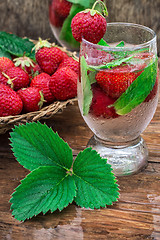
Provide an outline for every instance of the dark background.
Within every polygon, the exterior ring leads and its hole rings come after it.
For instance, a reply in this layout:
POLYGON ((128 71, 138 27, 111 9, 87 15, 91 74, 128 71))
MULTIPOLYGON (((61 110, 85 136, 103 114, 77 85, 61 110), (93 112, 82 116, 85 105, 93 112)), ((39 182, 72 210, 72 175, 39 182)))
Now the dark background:
MULTIPOLYGON (((50 38, 51 41, 55 41, 49 26, 48 17, 48 0, 0 0, 0 31, 7 31, 16 34, 21 37, 26 36, 36 40, 40 37, 44 39, 50 38)), ((109 12, 108 22, 117 21, 123 21, 136 23, 144 25, 149 27, 153 29, 156 33, 158 37, 158 51, 160 56, 160 0, 108 0, 107 3, 108 12, 109 12)))

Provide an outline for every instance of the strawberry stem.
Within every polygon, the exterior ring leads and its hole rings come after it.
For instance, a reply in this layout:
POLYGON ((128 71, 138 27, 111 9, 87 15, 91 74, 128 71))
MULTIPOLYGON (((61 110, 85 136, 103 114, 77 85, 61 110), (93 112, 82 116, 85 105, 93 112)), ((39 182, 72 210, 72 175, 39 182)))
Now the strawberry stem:
POLYGON ((14 81, 16 79, 16 77, 12 79, 6 74, 7 73, 2 72, 3 76, 7 78, 8 79, 7 83, 9 84, 12 89, 14 89, 13 79, 14 81))
POLYGON ((51 43, 50 43, 46 40, 42 40, 39 36, 39 40, 38 43, 34 46, 32 50, 35 50, 36 52, 41 48, 46 47, 50 48, 51 47, 51 43))
POLYGON ((106 6, 104 2, 100 0, 97 0, 93 5, 92 10, 94 10, 97 4, 100 4, 102 8, 102 11, 105 17, 106 16, 107 18, 108 14, 108 11, 106 6))

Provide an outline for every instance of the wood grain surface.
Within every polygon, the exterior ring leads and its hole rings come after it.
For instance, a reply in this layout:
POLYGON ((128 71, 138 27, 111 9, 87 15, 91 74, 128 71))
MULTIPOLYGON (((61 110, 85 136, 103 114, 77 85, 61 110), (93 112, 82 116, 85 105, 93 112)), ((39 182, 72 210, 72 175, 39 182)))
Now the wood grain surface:
MULTIPOLYGON (((0 136, 0 226, 0 239, 5 240, 50 240, 54 239, 61 240, 89 240, 87 239, 98 240, 104 239, 111 240, 120 240, 124 239, 137 240, 149 239, 156 240, 160 240, 160 97, 159 102, 155 116, 142 135, 148 145, 149 153, 149 159, 147 168, 141 172, 135 175, 117 178, 120 190, 120 198, 118 202, 112 206, 98 210, 89 210, 78 207, 73 204, 68 207, 61 212, 57 211, 51 214, 49 211, 45 216, 41 214, 23 223, 16 220, 12 217, 9 200, 15 188, 20 184, 20 180, 24 178, 28 172, 15 159, 11 151, 9 143, 9 133, 0 136)), ((52 127, 54 131, 58 131, 59 135, 72 147, 74 155, 85 148, 88 141, 93 134, 82 119, 77 104, 68 107, 60 114, 56 114, 53 118, 46 121, 47 125, 52 127)))
MULTIPOLYGON (((22 37, 26 36, 36 40, 40 37, 45 39, 50 37, 51 41, 55 41, 50 28, 48 18, 48 0, 24 0, 26 1, 18 0, 0 0, 0 10, 1 14, 0 23, 0 31, 5 31, 12 32, 22 37)), ((123 21, 136 23, 144 25, 149 27, 153 29, 156 33, 158 37, 158 51, 160 55, 160 0, 108 0, 106 1, 109 14, 108 22, 119 21, 123 21)))

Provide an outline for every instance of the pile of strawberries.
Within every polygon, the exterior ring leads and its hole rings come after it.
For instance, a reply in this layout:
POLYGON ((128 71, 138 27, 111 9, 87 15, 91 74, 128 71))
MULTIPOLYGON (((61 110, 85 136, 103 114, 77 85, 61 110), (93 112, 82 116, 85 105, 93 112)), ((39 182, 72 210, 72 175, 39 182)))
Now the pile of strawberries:
POLYGON ((41 109, 43 105, 46 105, 52 103, 57 100, 65 100, 73 98, 77 95, 77 81, 79 69, 78 61, 69 56, 59 48, 51 45, 49 42, 40 40, 36 47, 36 62, 34 62, 30 59, 24 56, 20 58, 14 58, 11 60, 5 57, 0 57, 0 117, 8 116, 12 115, 13 116, 22 113, 37 111, 41 109))

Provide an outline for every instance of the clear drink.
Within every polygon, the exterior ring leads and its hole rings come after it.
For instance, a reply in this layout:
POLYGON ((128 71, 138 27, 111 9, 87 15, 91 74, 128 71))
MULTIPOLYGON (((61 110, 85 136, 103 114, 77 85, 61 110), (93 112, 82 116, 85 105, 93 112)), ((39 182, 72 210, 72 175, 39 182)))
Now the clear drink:
POLYGON ((140 135, 146 128, 152 119, 157 107, 158 99, 158 68, 156 46, 156 36, 152 30, 140 25, 120 23, 110 23, 105 36, 102 45, 90 43, 83 38, 80 54, 80 67, 81 71, 78 84, 78 100, 81 113, 85 121, 94 134, 88 145, 97 150, 101 156, 107 158, 111 164, 116 175, 124 175, 134 173, 146 165, 148 154, 147 148, 143 140, 140 135))
MULTIPOLYGON (((78 95, 80 110, 85 121, 88 124, 95 135, 100 138, 107 141, 124 142, 130 141, 138 137, 145 129, 152 119, 156 109, 158 101, 158 73, 157 78, 155 82, 152 90, 144 100, 144 101, 134 108, 129 113, 122 115, 116 114, 116 113, 112 106, 111 108, 107 107, 107 104, 112 104, 118 99, 118 95, 117 97, 108 96, 107 91, 104 90, 99 83, 95 82, 91 84, 91 88, 93 96, 90 106, 88 114, 83 115, 83 105, 82 107, 83 99, 83 95, 82 91, 81 82, 78 82, 78 95), (103 99, 101 105, 106 101, 105 109, 103 105, 101 110, 96 108, 99 108, 98 103, 100 97, 103 99)), ((141 52, 134 55, 133 59, 121 67, 118 66, 111 69, 101 70, 97 71, 96 69, 94 72, 94 76, 102 75, 106 75, 111 77, 118 76, 119 78, 123 75, 128 75, 128 78, 126 86, 126 90, 131 85, 130 79, 132 75, 139 76, 144 70, 148 66, 152 63, 156 61, 155 57, 152 53, 148 54, 148 53, 141 52)), ((90 65, 91 59, 87 59, 90 68, 95 67, 90 65)), ((112 45, 118 45, 116 43, 112 45)), ((120 97, 122 93, 120 93, 119 97, 120 97)), ((81 81, 87 81, 86 79, 84 80, 81 81)), ((136 77, 133 78, 136 80, 136 77)), ((113 61, 115 61, 112 57, 113 61)), ((93 81, 97 79, 92 80, 93 81)))

